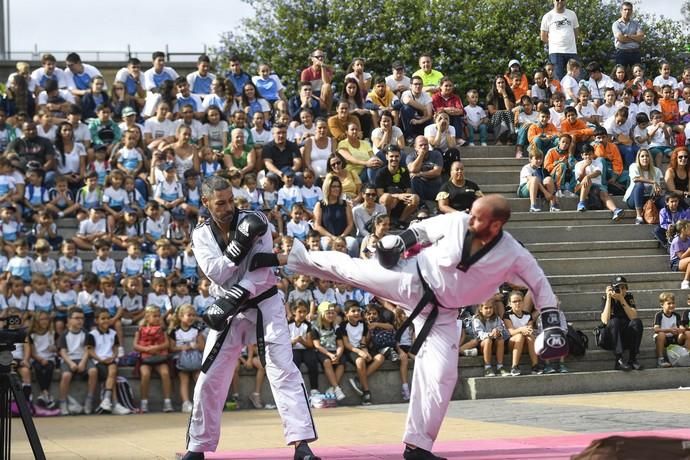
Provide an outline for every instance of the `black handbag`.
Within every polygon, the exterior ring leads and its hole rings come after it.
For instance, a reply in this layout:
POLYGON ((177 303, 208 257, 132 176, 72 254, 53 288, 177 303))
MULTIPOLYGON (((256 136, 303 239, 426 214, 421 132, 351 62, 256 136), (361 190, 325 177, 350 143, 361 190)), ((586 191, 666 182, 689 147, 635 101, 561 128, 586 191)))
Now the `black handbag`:
POLYGON ((613 350, 613 346, 610 339, 610 335, 607 332, 606 325, 602 324, 596 327, 593 331, 594 336, 596 345, 600 348, 606 350, 613 350))

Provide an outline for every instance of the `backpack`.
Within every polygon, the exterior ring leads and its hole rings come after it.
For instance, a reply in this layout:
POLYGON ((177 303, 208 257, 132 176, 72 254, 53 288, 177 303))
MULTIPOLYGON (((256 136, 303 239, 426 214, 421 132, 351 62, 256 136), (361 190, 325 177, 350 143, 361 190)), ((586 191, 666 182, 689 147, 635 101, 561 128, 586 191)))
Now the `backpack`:
POLYGON ((666 349, 666 353, 669 361, 673 367, 690 367, 690 354, 686 348, 682 346, 675 344, 670 344, 666 349))
POLYGON ((124 377, 118 376, 116 381, 117 389, 117 397, 118 401, 121 405, 135 413, 139 410, 134 401, 135 401, 133 391, 131 386, 128 380, 124 377))
POLYGON ((572 325, 568 324, 567 337, 569 348, 569 354, 578 357, 583 357, 585 354, 588 347, 588 338, 582 331, 575 329, 572 325))

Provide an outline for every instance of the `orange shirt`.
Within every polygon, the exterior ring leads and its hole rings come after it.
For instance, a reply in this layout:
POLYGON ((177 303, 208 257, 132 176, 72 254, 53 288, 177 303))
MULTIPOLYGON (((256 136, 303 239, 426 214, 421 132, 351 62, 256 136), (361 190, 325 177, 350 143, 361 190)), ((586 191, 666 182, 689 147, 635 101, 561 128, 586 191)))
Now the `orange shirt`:
POLYGON ((606 158, 611 162, 613 171, 618 175, 621 175, 623 171, 623 162, 618 147, 614 143, 609 141, 605 147, 603 144, 597 144, 595 147, 595 154, 597 157, 606 158))
POLYGON ((335 115, 328 118, 327 123, 331 136, 338 142, 346 138, 347 127, 350 123, 354 123, 361 128, 359 120, 355 115, 349 115, 348 120, 344 122, 335 115))
POLYGON ((571 124, 566 117, 561 122, 561 133, 568 134, 574 137, 574 142, 582 142, 586 140, 593 135, 594 131, 592 128, 588 128, 587 124, 584 120, 580 119, 576 119, 575 123, 571 124))
POLYGON ((545 156, 543 166, 550 174, 552 172, 556 162, 561 161, 565 161, 567 162, 569 154, 567 151, 561 154, 556 147, 550 149, 545 156))
POLYGON ((661 98, 658 103, 661 109, 663 119, 664 123, 671 124, 678 124, 680 119, 679 107, 677 101, 673 99, 669 99, 661 98))
POLYGON ((558 131, 556 127, 551 123, 549 121, 545 127, 540 127, 539 123, 535 123, 531 124, 528 130, 528 141, 532 144, 533 139, 541 135, 541 134, 545 134, 552 137, 558 135, 558 131))

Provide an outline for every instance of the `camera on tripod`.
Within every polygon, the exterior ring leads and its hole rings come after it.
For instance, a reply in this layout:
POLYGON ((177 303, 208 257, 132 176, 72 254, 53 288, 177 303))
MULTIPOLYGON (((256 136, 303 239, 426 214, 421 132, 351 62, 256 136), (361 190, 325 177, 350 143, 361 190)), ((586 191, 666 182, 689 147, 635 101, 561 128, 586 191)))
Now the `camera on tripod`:
POLYGON ((0 330, 0 351, 11 351, 15 349, 15 344, 22 343, 26 340, 26 329, 21 327, 22 321, 20 316, 16 315, 12 315, 5 318, 6 323, 4 328, 0 330))

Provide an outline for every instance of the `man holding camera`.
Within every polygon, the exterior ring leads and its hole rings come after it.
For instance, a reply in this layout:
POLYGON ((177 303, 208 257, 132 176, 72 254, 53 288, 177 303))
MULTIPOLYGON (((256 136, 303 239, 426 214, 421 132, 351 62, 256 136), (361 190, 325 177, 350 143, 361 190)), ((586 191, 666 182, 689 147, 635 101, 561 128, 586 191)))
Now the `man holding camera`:
POLYGON ((641 321, 638 316, 633 295, 629 292, 626 278, 622 276, 616 276, 611 285, 607 286, 605 294, 602 298, 602 305, 601 322, 606 326, 601 332, 602 336, 599 344, 601 348, 614 351, 616 359, 614 369, 627 371, 634 370, 642 370, 642 366, 637 359, 644 329, 641 321), (626 363, 622 355, 625 349, 629 350, 629 357, 626 363))

